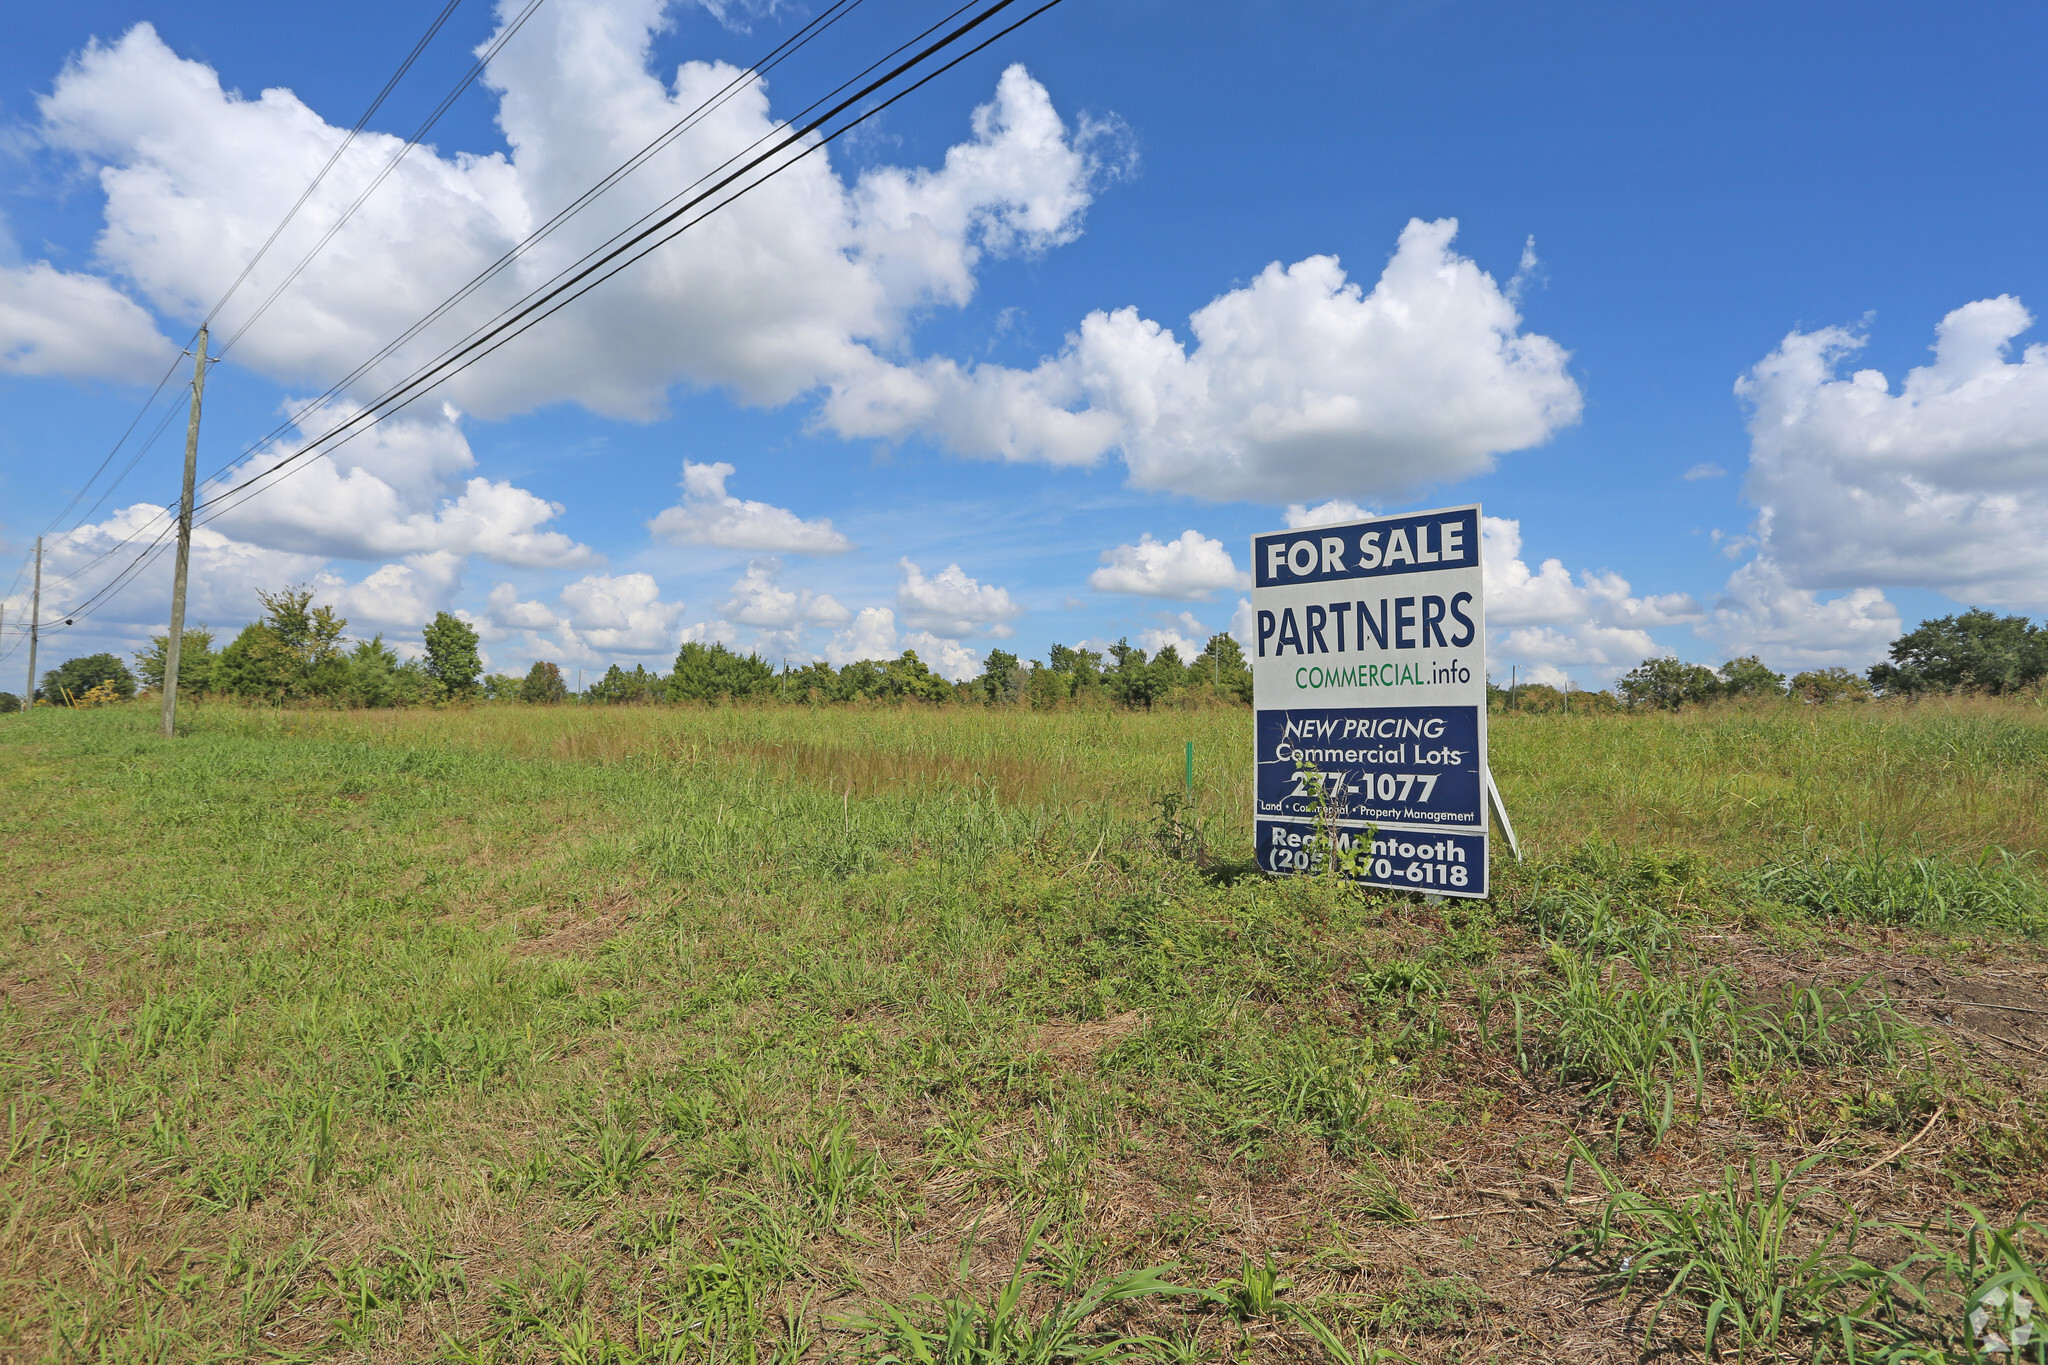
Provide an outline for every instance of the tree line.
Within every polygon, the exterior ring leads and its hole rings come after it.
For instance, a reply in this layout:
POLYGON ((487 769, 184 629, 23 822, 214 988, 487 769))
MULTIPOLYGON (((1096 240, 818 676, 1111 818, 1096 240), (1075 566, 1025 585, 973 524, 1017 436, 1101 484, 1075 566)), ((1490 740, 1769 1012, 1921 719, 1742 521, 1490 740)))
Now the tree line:
POLYGON ((1648 658, 1617 681, 1617 692, 1625 705, 1671 709, 1723 699, 1773 697, 1820 703, 1947 694, 2009 695, 2040 688, 2048 675, 2048 631, 2022 615, 2000 615, 1979 607, 1960 614, 1928 619, 1890 644, 1887 658, 1859 674, 1841 667, 1804 671, 1788 677, 1770 669, 1754 656, 1730 660, 1717 670, 1667 657, 1648 658))
MULTIPOLYGON (((379 633, 365 640, 346 637, 348 622, 302 586, 258 595, 265 614, 217 650, 215 632, 202 625, 183 632, 178 689, 182 698, 227 697, 274 704, 386 707, 458 702, 633 704, 757 699, 823 702, 906 701, 1051 705, 1090 701, 1146 709, 1168 700, 1206 696, 1248 704, 1251 675, 1234 637, 1217 633, 1194 660, 1184 663, 1172 644, 1152 655, 1124 640, 1103 651, 1054 644, 1042 663, 994 648, 974 680, 950 682, 908 649, 895 659, 862 659, 837 668, 822 661, 778 670, 754 653, 741 654, 720 643, 684 642, 668 674, 614 664, 587 689, 571 690, 559 663, 537 660, 524 676, 484 673, 478 632, 458 617, 443 611, 423 630, 421 657, 404 661, 379 633)), ((102 704, 162 689, 168 634, 157 636, 127 664, 112 652, 81 656, 45 673, 33 701, 61 706, 102 704)), ((0 712, 19 709, 20 699, 0 692, 0 712)))
MULTIPOLYGON (((1045 707, 1090 702, 1141 709, 1193 697, 1248 704, 1251 696, 1251 672, 1234 637, 1218 632, 1194 659, 1184 663, 1176 646, 1168 644, 1152 655, 1123 639, 1103 651, 1052 644, 1045 660, 1025 660, 1003 649, 990 649, 978 677, 950 682, 908 649, 893 660, 862 659, 837 667, 821 660, 777 670, 754 654, 740 654, 721 644, 683 643, 671 674, 661 675, 637 665, 629 672, 616 664, 579 696, 585 702, 604 704, 763 699, 818 702, 893 701, 955 702, 1045 707)), ((525 679, 485 679, 487 693, 530 701, 565 700, 570 696, 551 664, 536 663, 525 679)))
MULTIPOLYGON (((749 699, 822 702, 909 701, 1055 706, 1077 702, 1149 709, 1161 703, 1209 698, 1249 704, 1251 672, 1236 639, 1220 632, 1189 662, 1170 644, 1152 655, 1123 639, 1103 651, 1053 643, 1042 662, 992 648, 977 678, 950 682, 908 649, 895 659, 863 659, 839 667, 820 661, 778 670, 754 653, 741 654, 720 643, 684 642, 669 674, 615 664, 581 692, 570 689, 559 664, 539 660, 522 676, 483 673, 478 634, 460 618, 442 611, 422 632, 422 657, 405 661, 380 635, 350 640, 345 619, 312 601, 311 589, 296 587, 258 595, 265 614, 217 651, 213 632, 202 625, 185 631, 180 658, 180 695, 356 707, 383 707, 471 701, 613 704, 698 702, 749 699)), ((2025 617, 1976 610, 1927 620, 1892 643, 1888 659, 1859 674, 1837 667, 1782 675, 1751 654, 1712 668, 1666 656, 1649 658, 1619 678, 1613 692, 1564 693, 1543 683, 1488 689, 1491 706, 1519 711, 1669 709, 1721 700, 1775 698, 1817 703, 1947 693, 2009 694, 2039 688, 2048 676, 2048 632, 2025 617)), ((74 658, 45 673, 34 700, 60 706, 119 701, 162 686, 168 637, 159 635, 127 665, 111 652, 74 658)), ((0 712, 20 709, 20 698, 0 691, 0 712)))

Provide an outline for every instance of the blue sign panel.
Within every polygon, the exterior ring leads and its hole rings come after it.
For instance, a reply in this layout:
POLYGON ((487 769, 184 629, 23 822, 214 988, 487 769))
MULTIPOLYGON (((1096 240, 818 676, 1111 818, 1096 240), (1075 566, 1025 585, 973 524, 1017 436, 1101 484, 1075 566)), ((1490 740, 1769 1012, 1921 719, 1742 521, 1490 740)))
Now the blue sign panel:
POLYGON ((1357 524, 1265 534, 1253 537, 1254 587, 1263 588, 1479 567, 1480 549, 1479 508, 1473 507, 1387 518, 1357 524))
POLYGON ((1343 870, 1377 885, 1455 896, 1485 896, 1488 805, 1485 624, 1481 510, 1475 505, 1269 533, 1252 537, 1251 637, 1243 643, 1253 673, 1256 757, 1255 809, 1261 864, 1273 871, 1306 871, 1314 849, 1300 842, 1304 829, 1321 831, 1321 849, 1374 830, 1372 866, 1393 869, 1366 877, 1358 860, 1340 860, 1343 870), (1376 849, 1382 843, 1428 852, 1396 855, 1376 849))
POLYGON ((1348 826, 1370 822, 1476 829, 1484 827, 1482 770, 1477 719, 1471 707, 1432 707, 1263 710, 1256 713, 1256 816, 1314 819, 1320 810, 1325 818, 1348 826))
POLYGON ((1261 869, 1277 874, 1325 872, 1333 855, 1357 882, 1377 887, 1463 897, 1485 897, 1488 893, 1487 841, 1483 834, 1384 828, 1368 829, 1332 829, 1307 820, 1260 820, 1255 821, 1255 856, 1261 869))

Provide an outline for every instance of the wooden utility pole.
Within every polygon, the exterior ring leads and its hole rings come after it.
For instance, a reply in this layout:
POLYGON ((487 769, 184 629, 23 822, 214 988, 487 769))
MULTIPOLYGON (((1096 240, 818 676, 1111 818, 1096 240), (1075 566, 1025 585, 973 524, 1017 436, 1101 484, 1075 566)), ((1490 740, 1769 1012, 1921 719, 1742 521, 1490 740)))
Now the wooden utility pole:
POLYGON ((208 330, 203 324, 198 335, 188 423, 170 619, 164 662, 161 731, 166 739, 174 735, 178 681, 184 621, 194 498, 197 447, 208 344, 208 330))
POLYGON ((35 698, 38 639, 40 615, 40 586, 43 546, 43 538, 39 536, 36 543, 32 606, 29 630, 28 669, 28 687, 24 703, 25 707, 33 708, 35 698))

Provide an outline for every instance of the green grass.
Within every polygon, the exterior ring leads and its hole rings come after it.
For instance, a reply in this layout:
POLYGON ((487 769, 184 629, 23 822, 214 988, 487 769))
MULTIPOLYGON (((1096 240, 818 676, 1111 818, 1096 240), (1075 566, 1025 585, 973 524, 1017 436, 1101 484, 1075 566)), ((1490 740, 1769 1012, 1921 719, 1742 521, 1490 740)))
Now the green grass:
POLYGON ((1578 1357, 1632 1359, 1649 1337, 1698 1351, 1714 1301, 1680 1282, 1653 1324, 1558 1258, 1606 1222, 1608 1247, 1670 1245, 1656 1263, 1725 1267, 1713 1332, 1757 1350, 1832 1351, 1820 1308, 1762 1309, 1755 1284, 1808 1286, 1842 1337, 1838 1253, 1806 1185, 1858 1180, 1863 1249, 1883 1241, 1912 1293, 1852 1312, 1851 1340, 1882 1343, 2032 1265, 2020 1205, 2045 1190, 2029 996, 1950 1030, 1895 975, 2039 992, 2047 716, 2020 703, 1728 710, 1661 716, 1494 718, 1494 761, 1531 861, 1499 864, 1493 903, 1443 903, 1249 874, 1247 713, 828 708, 277 712, 202 705, 171 744, 143 708, 34 713, 0 721, 0 1113, 0 1359, 71 1361, 301 1359, 547 1361, 1557 1359, 1542 1295, 1583 1295, 1578 1357), (1789 1210, 1765 1252, 1735 1235, 1774 1197, 1789 1210), (1613 1185, 1597 1205, 1570 1191, 1593 1153, 1613 1185), (1192 806, 1176 802, 1187 740, 1198 754, 1192 806))

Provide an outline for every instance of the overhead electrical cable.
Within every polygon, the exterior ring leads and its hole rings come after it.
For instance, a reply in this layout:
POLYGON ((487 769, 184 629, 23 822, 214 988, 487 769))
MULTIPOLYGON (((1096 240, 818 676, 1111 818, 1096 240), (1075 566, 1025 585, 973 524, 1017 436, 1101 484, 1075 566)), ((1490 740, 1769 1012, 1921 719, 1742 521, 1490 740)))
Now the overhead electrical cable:
MULTIPOLYGON (((829 8, 674 123, 670 127, 600 179, 403 332, 326 389, 207 477, 208 484, 302 425, 357 380, 464 301, 682 135, 863 2, 859 0, 838 0, 829 8)), ((982 1, 970 0, 955 15, 982 1)), ((909 43, 895 49, 899 54, 909 43)))
MULTIPOLYGON (((306 188, 206 315, 201 325, 209 324, 239 289, 410 70, 462 1, 448 1, 306 188)), ((62 522, 112 463, 169 383, 197 336, 197 330, 171 362, 140 409, 89 478, 43 529, 46 535, 62 522)), ((89 518, 135 466, 141 455, 137 455, 102 493, 99 500, 79 520, 79 525, 89 518)))
MULTIPOLYGON (((337 146, 326 162, 203 320, 202 325, 210 324, 250 275, 357 139, 365 127, 460 4, 462 0, 449 0, 362 115, 337 146)), ((475 78, 472 70, 443 102, 442 109, 475 78)))
POLYGON ((996 0, 980 13, 838 103, 610 249, 535 294, 389 390, 378 399, 251 480, 204 501, 208 509, 231 498, 220 512, 246 501, 256 483, 310 456, 326 452, 397 412, 596 287, 729 204, 1060 2, 1050 0, 807 146, 802 143, 841 114, 961 40, 1020 0, 996 0), (792 147, 802 147, 796 154, 693 218, 691 212, 792 147))
POLYGON ((326 230, 322 236, 261 303, 223 343, 218 354, 223 358, 294 282, 431 129, 545 1, 531 0, 493 39, 491 43, 402 146, 386 162, 371 181, 326 230))
MULTIPOLYGON (((627 229, 422 368, 351 417, 261 473, 200 503, 208 523, 306 467, 306 457, 328 454, 394 414, 667 243, 1061 2, 1048 0, 833 128, 831 122, 974 33, 1018 0, 996 0, 978 14, 778 140, 773 145, 676 206, 680 193, 635 223, 636 228, 657 212, 662 216, 638 231, 627 229), (775 165, 768 164, 794 147, 795 154, 775 165), (767 166, 757 179, 745 178, 767 166)), ((108 599, 158 552, 162 531, 131 564, 71 614, 108 599)), ((551 231, 645 157, 637 155, 542 230, 551 231)), ((531 245, 529 241, 485 273, 494 273, 531 245)), ((974 6, 972 0, 948 17, 955 18, 974 6)), ((918 36, 927 37, 948 21, 943 20, 918 36)), ((895 57, 918 40, 914 39, 889 54, 895 57)), ((720 165, 720 170, 745 154, 744 150, 720 165)), ((750 145, 749 151, 774 135, 769 134, 750 145)), ((871 73, 886 57, 865 69, 871 73)))

